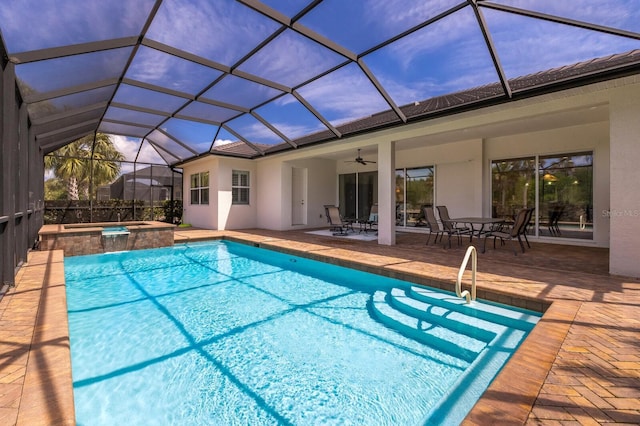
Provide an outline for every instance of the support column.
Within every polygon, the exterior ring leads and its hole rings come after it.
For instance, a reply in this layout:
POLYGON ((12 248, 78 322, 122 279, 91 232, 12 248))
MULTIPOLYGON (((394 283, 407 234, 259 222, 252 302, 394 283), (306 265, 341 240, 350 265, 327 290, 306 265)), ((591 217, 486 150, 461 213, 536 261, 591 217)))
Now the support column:
POLYGON ((622 87, 612 90, 610 104, 610 210, 602 214, 608 214, 610 221, 610 262, 609 270, 611 274, 640 277, 640 211, 640 145, 637 140, 640 133, 640 83, 635 85, 622 87))
POLYGON ((378 243, 384 245, 395 245, 396 241, 395 224, 395 142, 390 142, 378 144, 378 205, 379 209, 378 226, 378 243))
POLYGON ((1 168, 0 184, 2 188, 0 192, 0 267, 2 271, 0 275, 1 279, 0 286, 4 284, 15 285, 15 275, 16 259, 23 254, 18 252, 16 242, 16 191, 18 187, 16 180, 20 178, 17 159, 18 139, 18 111, 15 93, 15 69, 13 64, 8 64, 0 74, 0 93, 2 106, 0 108, 0 139, 2 152, 0 156, 1 168))

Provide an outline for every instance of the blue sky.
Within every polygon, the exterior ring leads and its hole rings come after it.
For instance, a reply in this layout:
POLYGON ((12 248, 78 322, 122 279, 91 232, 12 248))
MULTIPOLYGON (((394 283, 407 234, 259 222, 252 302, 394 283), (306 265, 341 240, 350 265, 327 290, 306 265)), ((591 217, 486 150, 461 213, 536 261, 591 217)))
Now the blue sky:
MULTIPOLYGON (((282 26, 234 0, 168 0, 163 2, 145 36, 151 43, 160 43, 184 51, 184 59, 146 46, 140 46, 124 77, 132 81, 169 88, 176 94, 158 94, 123 83, 114 98, 118 103, 177 115, 156 133, 157 143, 188 156, 189 151, 204 152, 210 148, 218 126, 193 122, 211 117, 214 121, 231 119, 227 125, 252 143, 277 144, 283 140, 252 116, 233 117, 274 97, 278 98, 254 110, 290 139, 326 129, 293 95, 230 75, 210 87, 224 73, 215 66, 231 67, 282 26), (180 111, 181 106, 200 94, 203 100, 180 111), (192 55, 198 55, 205 64, 195 63, 192 55), (238 110, 223 108, 227 104, 237 105, 238 110), (186 145, 180 147, 172 138, 186 145)), ((334 42, 350 54, 358 55, 398 106, 499 81, 473 9, 468 6, 377 51, 363 55, 383 41, 464 2, 452 0, 421 1, 413 0, 325 0, 301 19, 299 24, 334 42)), ((153 5, 153 0, 120 1, 84 0, 3 0, 0 4, 0 28, 10 55, 34 50, 127 37, 138 37, 153 5)), ((510 78, 640 48, 640 40, 530 18, 485 7, 481 9, 506 77, 510 78)), ((237 70, 288 87, 296 87, 314 76, 344 64, 347 58, 287 28, 249 59, 239 65, 237 70)), ((298 93, 335 126, 390 108, 357 64, 351 63, 297 89, 298 93)), ((17 75, 40 94, 122 75, 131 47, 17 65, 17 75)), ((640 34, 640 0, 584 0, 579 3, 553 0, 494 0, 498 4, 532 10, 640 34)), ((287 17, 295 16, 309 1, 263 0, 265 4, 287 17)), ((106 117, 124 121, 138 117, 113 108, 106 117)), ((216 145, 237 139, 223 130, 216 145)), ((68 108, 88 100, 66 97, 68 108)), ((141 113, 137 116, 148 126, 155 118, 141 113)))

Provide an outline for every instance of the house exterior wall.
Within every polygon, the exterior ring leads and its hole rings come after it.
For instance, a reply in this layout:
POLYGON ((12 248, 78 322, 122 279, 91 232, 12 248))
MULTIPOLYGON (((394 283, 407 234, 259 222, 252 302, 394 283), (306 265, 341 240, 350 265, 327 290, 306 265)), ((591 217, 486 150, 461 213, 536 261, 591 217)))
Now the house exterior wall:
POLYGON ((435 205, 446 205, 453 216, 480 216, 482 212, 482 139, 477 139, 399 151, 396 154, 396 168, 407 167, 435 166, 435 205))
POLYGON ((284 161, 277 158, 268 158, 258 161, 258 177, 259 187, 264 189, 257 191, 258 202, 257 227, 262 228, 279 230, 315 228, 327 225, 324 216, 324 204, 336 204, 337 173, 336 173, 336 161, 320 159, 304 159, 284 161), (307 208, 306 225, 292 225, 292 172, 293 168, 307 169, 307 198, 305 202, 307 208))
MULTIPOLYGON (((490 171, 491 160, 496 160, 538 155, 560 154, 585 151, 593 151, 593 172, 594 176, 593 189, 593 225, 594 229, 593 244, 604 247, 609 246, 609 221, 599 213, 608 208, 609 145, 609 138, 608 133, 609 125, 607 121, 563 128, 485 139, 485 168, 490 171)), ((489 200, 491 196, 490 178, 486 185, 485 200, 489 200)), ((489 203, 484 211, 486 215, 490 214, 489 203)))
POLYGON ((187 164, 183 168, 183 215, 182 222, 197 227, 209 229, 217 229, 219 212, 217 200, 219 159, 211 157, 196 160, 187 164), (191 175, 209 171, 209 205, 191 204, 191 196, 190 187, 191 175))
POLYGON ((258 207, 256 211, 256 226, 260 228, 279 230, 283 229, 282 224, 283 198, 288 197, 284 192, 283 182, 284 176, 284 163, 278 159, 269 158, 257 161, 256 176, 259 189, 257 192, 256 197, 258 207))
POLYGON ((640 83, 632 87, 622 87, 612 91, 610 109, 611 118, 610 131, 610 178, 609 182, 610 200, 610 205, 606 212, 603 216, 610 221, 610 272, 614 274, 640 277, 640 214, 640 145, 639 141, 640 129, 640 83))
POLYGON ((228 229, 244 229, 255 228, 257 223, 256 219, 258 210, 257 205, 257 193, 259 192, 260 184, 257 174, 257 166, 255 161, 238 159, 228 159, 220 159, 219 164, 217 178, 217 196, 218 214, 217 229, 221 230, 228 229), (232 170, 248 171, 250 183, 250 201, 248 205, 244 204, 232 204, 232 170))
POLYGON ((257 199, 259 176, 257 172, 257 165, 255 161, 239 159, 207 157, 186 164, 183 168, 184 176, 183 181, 184 205, 183 222, 196 227, 219 230, 232 229, 242 229, 255 228, 257 221, 257 199), (232 170, 248 171, 250 178, 250 201, 248 205, 232 204, 232 170), (190 189, 190 176, 194 174, 209 171, 209 204, 201 205, 191 204, 190 189))
POLYGON ((287 178, 283 182, 283 193, 289 195, 283 201, 283 218, 285 218, 282 223, 283 229, 292 229, 308 227, 321 227, 327 225, 327 221, 324 215, 324 205, 329 204, 336 204, 337 196, 337 182, 336 161, 317 159, 310 159, 304 160, 293 161, 286 164, 288 170, 283 174, 287 178), (302 226, 292 226, 292 204, 291 191, 292 185, 291 178, 292 174, 291 169, 293 167, 307 169, 308 173, 307 202, 307 212, 306 225, 302 226))
MULTIPOLYGON (((387 146, 396 146, 394 168, 436 166, 435 203, 447 205, 454 216, 491 215, 491 160, 593 151, 593 212, 594 240, 582 241, 554 240, 561 243, 577 243, 611 248, 611 272, 640 277, 640 250, 636 248, 640 235, 639 191, 633 182, 639 182, 640 144, 636 143, 640 128, 640 77, 634 76, 483 109, 357 136, 348 139, 271 156, 252 161, 222 158, 201 159, 184 165, 184 194, 189 194, 189 175, 198 171, 210 170, 211 205, 207 206, 192 206, 185 202, 185 220, 195 225, 213 229, 239 229, 255 227, 277 230, 326 226, 323 205, 338 202, 338 174, 377 170, 381 163, 364 166, 349 163, 359 146, 387 153, 387 146), (294 167, 308 169, 307 225, 292 226, 292 171, 294 167), (251 171, 251 203, 247 206, 231 206, 231 171, 235 168, 251 171), (557 116, 574 110, 594 112, 593 118, 565 122, 557 116), (631 212, 626 215, 615 212, 631 212), (443 135, 453 135, 439 139, 443 135)), ((387 234, 393 234, 394 225, 390 223, 387 234)))

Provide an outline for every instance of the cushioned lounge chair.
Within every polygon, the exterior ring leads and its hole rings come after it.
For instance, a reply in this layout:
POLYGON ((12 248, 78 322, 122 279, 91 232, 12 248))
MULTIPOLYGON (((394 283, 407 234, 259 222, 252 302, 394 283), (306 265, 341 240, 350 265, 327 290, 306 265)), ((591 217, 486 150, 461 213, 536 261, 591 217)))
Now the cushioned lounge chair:
POLYGON ((330 231, 335 235, 346 235, 349 231, 353 232, 352 222, 343 220, 340 214, 338 207, 331 205, 324 205, 325 213, 327 220, 330 225, 330 231))

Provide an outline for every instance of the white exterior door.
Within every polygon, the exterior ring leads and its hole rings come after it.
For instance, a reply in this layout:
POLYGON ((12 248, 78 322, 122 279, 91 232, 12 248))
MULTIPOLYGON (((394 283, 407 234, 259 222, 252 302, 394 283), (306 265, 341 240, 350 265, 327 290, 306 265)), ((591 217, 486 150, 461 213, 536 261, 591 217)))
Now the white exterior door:
POLYGON ((307 168, 294 168, 292 170, 292 225, 307 225, 307 205, 306 201, 307 197, 307 168))

